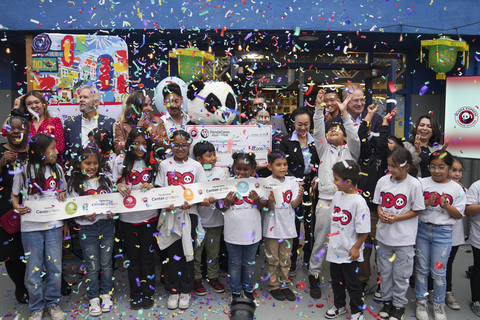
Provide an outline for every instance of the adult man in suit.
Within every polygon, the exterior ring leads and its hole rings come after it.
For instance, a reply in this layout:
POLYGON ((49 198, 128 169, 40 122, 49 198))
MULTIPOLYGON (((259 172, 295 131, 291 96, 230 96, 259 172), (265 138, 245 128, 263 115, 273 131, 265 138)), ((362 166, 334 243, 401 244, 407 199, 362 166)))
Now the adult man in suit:
POLYGON ((74 117, 70 117, 64 122, 65 140, 66 149, 65 156, 67 166, 72 160, 75 155, 76 151, 79 147, 84 147, 88 145, 89 141, 88 133, 94 129, 100 127, 104 128, 111 132, 113 138, 113 125, 116 121, 112 118, 99 114, 97 110, 101 99, 100 93, 96 87, 87 85, 83 85, 80 90, 78 98, 81 114, 74 117))

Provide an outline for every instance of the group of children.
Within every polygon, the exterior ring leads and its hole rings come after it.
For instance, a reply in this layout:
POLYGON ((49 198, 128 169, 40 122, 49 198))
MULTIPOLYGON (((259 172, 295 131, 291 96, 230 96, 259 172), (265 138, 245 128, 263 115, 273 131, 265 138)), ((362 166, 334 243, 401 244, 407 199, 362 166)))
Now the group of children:
MULTIPOLYGON (((226 290, 219 280, 219 255, 222 232, 228 252, 228 272, 232 299, 242 296, 254 300, 255 260, 260 241, 264 241, 268 290, 274 299, 294 301, 296 297, 290 288, 289 274, 293 239, 299 237, 295 228, 295 211, 301 205, 305 190, 297 179, 288 175, 287 155, 280 151, 272 151, 268 156, 268 168, 272 174, 271 178, 279 180, 284 201, 277 203, 273 193, 262 198, 254 191, 241 198, 233 190, 224 199, 206 198, 196 206, 186 202, 178 207, 172 205, 160 211, 148 209, 134 213, 120 213, 118 218, 122 229, 128 268, 131 309, 150 309, 154 305, 155 277, 154 246, 166 251, 168 258, 168 309, 189 309, 192 292, 200 296, 207 294, 202 282, 202 253, 205 248, 207 259, 207 282, 217 294, 226 290)), ((372 201, 376 206, 379 218, 376 236, 378 242, 377 259, 384 305, 378 315, 383 319, 404 319, 408 281, 415 267, 416 316, 420 320, 428 320, 427 281, 430 274, 434 279, 433 309, 436 320, 445 320, 446 268, 452 246, 452 230, 455 223, 465 213, 478 217, 479 190, 478 181, 467 194, 460 184, 450 179, 455 159, 445 150, 431 153, 429 167, 432 177, 417 180, 410 152, 398 145, 387 157, 389 175, 379 178, 372 201)), ((39 134, 32 137, 28 149, 29 160, 13 179, 12 204, 20 215, 28 214, 29 208, 21 204, 26 200, 64 199, 102 193, 118 192, 127 198, 132 191, 227 179, 225 172, 216 166, 215 147, 207 141, 198 142, 193 149, 195 160, 189 157, 191 139, 187 132, 178 129, 171 136, 172 157, 162 161, 157 158, 147 128, 132 128, 121 156, 112 156, 111 145, 105 144, 109 133, 91 133, 92 146, 78 150, 67 180, 58 164, 54 138, 39 134)), ((358 275, 359 263, 363 261, 363 246, 371 229, 370 210, 365 199, 358 192, 357 185, 362 175, 358 164, 360 141, 346 109, 349 98, 342 103, 338 103, 344 124, 333 124, 326 128, 323 119, 323 105, 319 99, 314 118, 317 149, 322 162, 318 169, 320 179, 315 182, 320 194, 316 213, 315 244, 310 261, 309 277, 311 295, 321 298, 320 272, 323 258, 330 262, 331 284, 335 302, 324 316, 330 320, 346 313, 346 291, 350 293, 351 319, 364 320, 362 288, 358 275)), ((61 320, 65 318, 59 305, 62 268, 62 239, 67 233, 66 220, 46 222, 21 222, 21 234, 26 260, 26 283, 32 320, 42 319, 45 306, 54 320, 61 320), (43 297, 42 266, 45 267, 47 288, 43 297)), ((113 279, 112 261, 115 239, 115 213, 92 213, 76 219, 85 262, 90 316, 96 316, 112 310, 113 279)), ((255 175, 256 162, 254 153, 233 153, 232 178, 247 178, 255 175)), ((472 277, 472 305, 479 304, 478 249, 474 249, 477 262, 472 277)), ((478 244, 478 222, 472 223, 472 244, 478 244)))

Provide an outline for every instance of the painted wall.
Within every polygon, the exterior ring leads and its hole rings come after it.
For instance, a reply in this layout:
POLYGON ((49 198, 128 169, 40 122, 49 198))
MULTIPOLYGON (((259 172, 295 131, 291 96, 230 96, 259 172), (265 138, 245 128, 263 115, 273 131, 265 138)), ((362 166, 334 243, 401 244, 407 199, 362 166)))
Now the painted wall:
MULTIPOLYGON (((479 7, 480 1, 476 0, 461 1, 441 0, 430 1, 402 0, 357 0, 353 1, 331 0, 264 1, 258 0, 217 0, 207 1, 163 0, 114 1, 104 0, 70 1, 54 1, 17 0, 0 2, 0 29, 17 30, 96 30, 160 28, 177 29, 191 28, 208 29, 246 29, 257 28, 263 30, 280 29, 293 30, 297 28, 305 30, 366 31, 376 27, 395 25, 400 23, 433 28, 446 29, 477 22, 478 18, 477 10, 471 10, 479 7)), ((479 25, 459 29, 462 34, 479 34, 479 25)), ((400 27, 386 29, 387 32, 400 32, 400 27)), ((415 32, 416 28, 405 27, 403 32, 415 32)), ((432 29, 430 33, 438 33, 432 29)))

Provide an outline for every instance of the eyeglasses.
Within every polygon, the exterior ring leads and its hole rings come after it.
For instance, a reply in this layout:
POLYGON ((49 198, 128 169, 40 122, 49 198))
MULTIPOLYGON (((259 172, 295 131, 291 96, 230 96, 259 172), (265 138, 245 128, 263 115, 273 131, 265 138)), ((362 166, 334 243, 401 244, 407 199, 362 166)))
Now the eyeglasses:
POLYGON ((178 149, 182 149, 184 150, 189 148, 190 146, 190 144, 172 144, 172 148, 178 150, 178 149))
POLYGON ((253 104, 253 107, 258 107, 256 108, 260 107, 264 107, 266 105, 263 103, 256 103, 258 104, 253 104))
POLYGON ((427 166, 430 172, 433 172, 437 170, 440 172, 442 172, 448 168, 448 166, 443 166, 443 165, 441 166, 429 165, 427 166))
POLYGON ((355 104, 359 104, 358 103, 364 104, 366 100, 364 99, 359 99, 355 100, 351 100, 349 101, 355 104))

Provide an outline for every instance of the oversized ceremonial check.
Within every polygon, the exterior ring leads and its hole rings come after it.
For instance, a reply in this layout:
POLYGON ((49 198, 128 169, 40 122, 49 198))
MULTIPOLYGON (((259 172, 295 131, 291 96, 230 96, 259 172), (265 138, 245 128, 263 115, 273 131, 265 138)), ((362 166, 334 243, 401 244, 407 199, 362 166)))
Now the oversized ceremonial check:
POLYGON ((216 166, 223 167, 227 167, 232 164, 231 154, 235 152, 242 152, 246 153, 251 152, 255 153, 257 163, 266 163, 268 152, 272 147, 272 127, 269 125, 239 125, 219 126, 207 125, 203 126, 199 125, 190 125, 185 128, 192 138, 192 145, 190 151, 190 157, 194 158, 193 153, 194 144, 202 140, 210 141, 215 147, 217 158, 218 160, 216 166))
POLYGON ((280 186, 280 182, 272 178, 247 178, 245 179, 234 179, 206 182, 159 188, 154 188, 148 191, 132 191, 131 196, 123 197, 120 193, 100 194, 71 198, 67 198, 63 203, 57 200, 39 201, 26 201, 25 206, 29 207, 30 212, 22 216, 22 221, 48 222, 54 220, 62 220, 94 213, 99 214, 136 212, 146 210, 166 208, 172 204, 179 207, 186 201, 191 204, 201 203, 205 198, 211 197, 222 199, 231 191, 235 191, 240 197, 247 196, 254 189, 260 197, 266 196, 277 187, 280 186))

